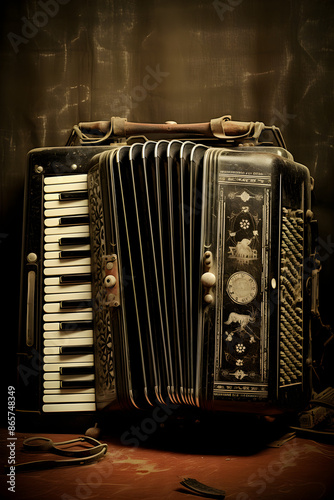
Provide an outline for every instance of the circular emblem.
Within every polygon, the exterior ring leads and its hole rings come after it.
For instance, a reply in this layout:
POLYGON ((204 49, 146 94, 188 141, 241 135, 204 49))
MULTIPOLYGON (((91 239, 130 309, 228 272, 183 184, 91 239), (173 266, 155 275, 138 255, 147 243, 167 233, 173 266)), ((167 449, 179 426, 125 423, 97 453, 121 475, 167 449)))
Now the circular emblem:
POLYGON ((227 292, 229 296, 235 303, 242 304, 247 304, 255 298, 257 294, 257 284, 254 278, 248 273, 241 271, 232 274, 227 283, 227 292))

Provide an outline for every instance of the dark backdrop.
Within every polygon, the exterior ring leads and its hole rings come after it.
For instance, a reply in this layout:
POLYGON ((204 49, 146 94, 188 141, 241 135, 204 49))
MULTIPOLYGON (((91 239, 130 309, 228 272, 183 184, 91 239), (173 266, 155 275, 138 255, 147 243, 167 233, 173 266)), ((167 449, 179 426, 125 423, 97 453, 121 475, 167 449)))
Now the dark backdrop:
POLYGON ((4 358, 13 369, 8 378, 12 384, 15 370, 10 353, 17 334, 22 198, 27 152, 35 147, 64 145, 73 124, 118 115, 133 121, 180 122, 203 121, 226 114, 243 121, 256 120, 279 126, 283 132, 288 148, 298 161, 308 166, 316 181, 314 211, 319 221, 323 270, 321 276, 321 309, 324 321, 333 323, 333 267, 334 257, 333 208, 334 160, 333 135, 334 5, 332 0, 185 0, 179 1, 89 0, 12 0, 2 4, 0 121, 1 133, 1 220, 0 231, 2 312, 1 325, 4 358))

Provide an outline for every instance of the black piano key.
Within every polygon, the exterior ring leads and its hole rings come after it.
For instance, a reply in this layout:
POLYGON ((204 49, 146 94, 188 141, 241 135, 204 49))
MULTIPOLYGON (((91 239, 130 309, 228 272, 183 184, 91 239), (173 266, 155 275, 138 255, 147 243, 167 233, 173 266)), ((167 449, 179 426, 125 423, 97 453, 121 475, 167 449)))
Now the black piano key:
POLYGON ((93 322, 91 321, 76 321, 78 322, 72 321, 68 321, 70 322, 61 322, 60 325, 60 330, 63 331, 76 331, 89 330, 93 329, 93 322))
POLYGON ((90 257, 91 254, 90 250, 65 250, 60 252, 60 257, 61 259, 72 258, 77 258, 90 257))
POLYGON ((90 299, 82 299, 80 300, 69 300, 61 301, 60 304, 60 309, 73 309, 80 308, 78 309, 87 308, 91 308, 92 306, 92 300, 90 299))
POLYGON ((77 216, 68 216, 60 217, 59 221, 59 225, 61 226, 76 225, 80 225, 89 224, 89 216, 85 215, 79 215, 77 216))
POLYGON ((60 276, 60 283, 63 284, 76 284, 91 283, 91 274, 89 273, 83 274, 85 273, 81 274, 77 274, 73 275, 69 274, 70 275, 64 275, 60 276))
POLYGON ((88 192, 86 191, 72 191, 74 192, 69 191, 67 192, 60 193, 59 198, 60 201, 83 200, 88 199, 88 192))
POLYGON ((63 237, 59 239, 59 244, 60 246, 79 245, 89 245, 90 243, 90 237, 88 236, 86 236, 81 237, 63 237))
POLYGON ((60 385, 62 389, 66 389, 71 388, 69 389, 84 388, 94 388, 95 386, 95 381, 93 380, 83 381, 85 380, 79 380, 77 381, 61 381, 61 383, 60 385))
POLYGON ((64 367, 60 367, 60 374, 63 375, 77 375, 94 374, 95 371, 94 366, 67 366, 69 367, 62 366, 64 367))
POLYGON ((60 354, 79 355, 89 354, 93 354, 93 347, 92 345, 88 345, 82 346, 78 345, 76 346, 64 346, 60 347, 60 354))

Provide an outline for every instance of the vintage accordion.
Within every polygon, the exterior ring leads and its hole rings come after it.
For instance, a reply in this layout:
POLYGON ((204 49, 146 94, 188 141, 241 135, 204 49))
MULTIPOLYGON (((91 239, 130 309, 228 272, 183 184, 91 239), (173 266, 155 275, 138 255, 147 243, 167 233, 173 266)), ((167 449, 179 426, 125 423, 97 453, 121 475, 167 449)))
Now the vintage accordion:
POLYGON ((19 410, 43 413, 86 412, 104 409, 148 409, 155 405, 172 403, 184 407, 208 410, 266 411, 270 408, 293 408, 304 404, 309 396, 311 347, 309 328, 310 297, 306 285, 311 274, 308 264, 312 250, 311 179, 307 168, 295 162, 283 145, 261 143, 262 127, 254 141, 250 133, 211 140, 194 138, 123 141, 108 145, 87 141, 86 145, 34 150, 29 154, 22 278, 21 321, 19 344, 18 383, 22 389, 19 410))

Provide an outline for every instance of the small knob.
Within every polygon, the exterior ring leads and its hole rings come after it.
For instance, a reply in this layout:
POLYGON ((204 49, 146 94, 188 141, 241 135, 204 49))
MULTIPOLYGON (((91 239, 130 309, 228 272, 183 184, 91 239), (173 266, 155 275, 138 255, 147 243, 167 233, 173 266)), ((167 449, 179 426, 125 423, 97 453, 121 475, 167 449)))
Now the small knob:
POLYGON ((27 255, 27 260, 29 263, 33 263, 37 262, 38 258, 36 254, 32 252, 27 255))
POLYGON ((208 305, 209 304, 213 302, 213 296, 210 294, 206 294, 204 297, 204 303, 205 301, 208 305))
POLYGON ((214 274, 210 272, 205 272, 201 277, 201 282, 203 286, 208 288, 212 287, 215 283, 216 282, 216 278, 214 274))
POLYGON ((116 279, 115 276, 111 275, 107 275, 104 280, 104 284, 106 288, 110 288, 114 287, 116 283, 116 279))
POLYGON ((88 429, 87 430, 85 433, 85 435, 91 437, 95 439, 98 439, 101 433, 101 429, 99 428, 97 423, 95 423, 95 426, 88 429))
POLYGON ((311 221, 312 220, 314 215, 312 211, 309 208, 306 212, 306 216, 307 220, 311 221))

